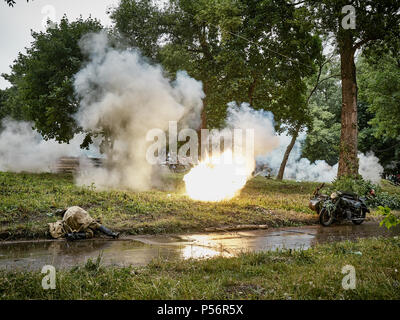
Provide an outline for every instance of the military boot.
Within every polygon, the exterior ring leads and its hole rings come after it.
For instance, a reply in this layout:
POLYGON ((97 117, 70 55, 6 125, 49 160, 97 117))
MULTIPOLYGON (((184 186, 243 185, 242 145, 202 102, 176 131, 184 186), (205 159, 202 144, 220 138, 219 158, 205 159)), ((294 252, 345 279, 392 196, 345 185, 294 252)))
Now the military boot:
POLYGON ((67 240, 79 240, 86 239, 86 233, 84 232, 74 232, 72 233, 67 233, 65 237, 66 237, 67 240))
POLYGON ((118 232, 114 232, 102 225, 97 229, 108 236, 113 237, 111 238, 115 238, 114 239, 119 237, 119 233, 118 232))

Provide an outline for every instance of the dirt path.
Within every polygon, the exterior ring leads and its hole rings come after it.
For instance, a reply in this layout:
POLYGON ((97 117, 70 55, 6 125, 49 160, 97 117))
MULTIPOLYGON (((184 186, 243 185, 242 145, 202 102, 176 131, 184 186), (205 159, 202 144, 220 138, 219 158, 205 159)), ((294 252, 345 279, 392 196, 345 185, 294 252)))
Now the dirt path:
POLYGON ((152 235, 127 237, 119 240, 112 240, 96 239, 73 242, 62 240, 17 241, 0 243, 0 268, 13 269, 17 268, 35 270, 39 270, 45 265, 49 264, 59 268, 67 268, 83 263, 89 258, 95 259, 102 253, 102 265, 115 265, 124 266, 128 265, 143 266, 147 264, 154 258, 160 257, 171 259, 181 258, 186 259, 192 258, 199 259, 220 255, 226 257, 235 256, 241 252, 273 250, 284 248, 297 249, 306 249, 318 243, 324 243, 328 242, 378 236, 394 236, 400 234, 400 227, 389 231, 373 222, 368 222, 360 226, 355 226, 351 224, 336 225, 326 228, 319 226, 292 227, 275 229, 193 234, 175 235, 152 235))

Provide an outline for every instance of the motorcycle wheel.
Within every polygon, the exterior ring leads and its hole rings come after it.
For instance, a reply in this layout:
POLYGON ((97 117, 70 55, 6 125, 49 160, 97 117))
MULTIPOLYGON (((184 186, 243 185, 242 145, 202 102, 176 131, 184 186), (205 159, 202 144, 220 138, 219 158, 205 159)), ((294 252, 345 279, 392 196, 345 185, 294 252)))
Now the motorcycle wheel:
POLYGON ((328 211, 324 208, 322 208, 320 212, 319 217, 320 224, 326 227, 332 224, 332 223, 334 219, 333 215, 329 215, 328 211))
POLYGON ((356 225, 360 225, 364 222, 366 214, 364 213, 366 212, 363 212, 363 216, 362 220, 352 220, 352 223, 356 225))

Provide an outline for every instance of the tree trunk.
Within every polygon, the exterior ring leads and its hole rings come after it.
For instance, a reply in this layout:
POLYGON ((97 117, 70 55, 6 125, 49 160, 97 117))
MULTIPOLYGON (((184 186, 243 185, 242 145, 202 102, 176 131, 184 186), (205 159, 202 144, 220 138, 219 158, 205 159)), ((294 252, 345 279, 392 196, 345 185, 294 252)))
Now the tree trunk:
POLYGON ((338 177, 349 175, 350 176, 356 177, 358 173, 357 142, 358 131, 357 124, 357 94, 356 71, 354 60, 355 49, 350 36, 347 36, 342 42, 340 47, 341 67, 342 91, 341 133, 338 177))
POLYGON ((254 92, 256 87, 256 83, 257 81, 255 76, 253 74, 253 80, 249 87, 248 93, 248 97, 250 106, 254 107, 253 106, 253 104, 254 92))
POLYGON ((298 126, 292 136, 292 138, 285 152, 276 180, 282 180, 284 175, 284 171, 291 151, 292 150, 298 136, 300 130, 300 126, 298 126))
POLYGON ((206 100, 205 98, 203 101, 203 108, 201 112, 201 124, 200 129, 207 129, 207 118, 206 109, 207 105, 206 100))
POLYGON ((202 142, 201 137, 201 129, 207 129, 207 116, 206 112, 207 106, 207 99, 208 87, 206 82, 204 80, 203 83, 203 90, 205 94, 205 96, 203 100, 203 107, 201 113, 201 121, 200 126, 197 132, 198 138, 198 159, 200 162, 201 158, 202 151, 201 142, 202 142))

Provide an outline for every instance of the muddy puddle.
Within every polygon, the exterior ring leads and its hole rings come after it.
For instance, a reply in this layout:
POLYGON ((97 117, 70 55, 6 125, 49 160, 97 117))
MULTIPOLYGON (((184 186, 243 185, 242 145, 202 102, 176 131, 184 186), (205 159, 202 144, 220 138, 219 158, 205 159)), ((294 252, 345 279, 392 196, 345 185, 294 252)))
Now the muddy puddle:
POLYGON ((133 236, 118 240, 97 239, 72 242, 62 240, 52 241, 40 241, 0 242, 0 268, 39 270, 45 265, 49 264, 59 268, 67 268, 85 263, 89 258, 96 259, 101 253, 103 265, 134 266, 145 266, 154 258, 175 259, 202 259, 217 256, 231 257, 244 252, 250 252, 283 249, 306 249, 316 244, 337 241, 377 236, 394 236, 400 234, 400 227, 389 231, 375 223, 369 222, 357 227, 351 224, 337 225, 326 228, 319 226, 296 227, 261 230, 173 235, 157 235, 133 236))

